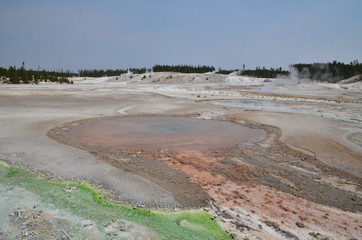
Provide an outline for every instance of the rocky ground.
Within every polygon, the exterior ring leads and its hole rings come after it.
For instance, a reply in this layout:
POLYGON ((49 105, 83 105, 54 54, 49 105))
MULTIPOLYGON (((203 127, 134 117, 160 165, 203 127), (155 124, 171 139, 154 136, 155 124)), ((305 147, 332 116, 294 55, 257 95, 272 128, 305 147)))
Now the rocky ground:
MULTIPOLYGON (((362 83, 336 84, 272 80, 205 74, 150 73, 150 74, 97 79, 75 79, 75 85, 0 85, 0 107, 0 159, 15 167, 30 169, 44 177, 60 179, 77 180, 81 179, 108 190, 116 201, 148 207, 207 207, 224 228, 236 238, 263 239, 361 239, 362 225, 362 151, 361 147, 362 125, 360 105, 362 101, 362 83), (110 117, 140 116, 182 116, 201 119, 215 119, 233 122, 265 131, 266 136, 262 141, 206 151, 188 150, 174 152, 154 151, 136 151, 87 145, 69 139, 69 126, 95 118, 110 117)), ((19 203, 10 210, 9 222, 19 229, 24 225, 28 234, 36 230, 26 225, 27 218, 21 219, 23 212, 28 212, 26 216, 44 218, 42 214, 19 203)), ((52 229, 57 223, 57 218, 52 218, 51 222, 31 223, 42 228, 52 229)), ((66 239, 67 228, 65 223, 62 232, 49 231, 66 239)))

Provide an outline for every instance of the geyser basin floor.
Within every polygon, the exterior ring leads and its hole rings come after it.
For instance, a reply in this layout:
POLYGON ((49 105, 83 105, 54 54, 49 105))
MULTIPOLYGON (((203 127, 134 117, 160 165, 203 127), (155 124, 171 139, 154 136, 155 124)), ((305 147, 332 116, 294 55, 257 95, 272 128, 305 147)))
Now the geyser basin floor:
MULTIPOLYGON (((225 150, 204 160, 211 161, 214 156, 225 172, 232 170, 240 176, 245 172, 234 167, 240 165, 249 168, 253 179, 266 181, 267 187, 246 180, 237 184, 245 184, 234 189, 236 199, 230 198, 230 180, 225 183, 214 181, 221 186, 212 186, 208 191, 221 189, 219 193, 215 191, 221 211, 236 212, 241 216, 231 215, 225 220, 225 224, 230 223, 230 219, 253 229, 241 232, 244 238, 255 239, 263 233, 262 239, 283 239, 280 229, 288 231, 302 239, 321 239, 327 236, 331 239, 362 239, 361 223, 362 219, 361 211, 353 213, 319 205, 319 216, 313 213, 316 203, 298 198, 290 202, 290 195, 268 186, 277 184, 306 198, 310 197, 331 199, 330 189, 335 185, 340 188, 356 186, 356 190, 361 190, 361 181, 342 180, 337 172, 330 171, 318 172, 318 163, 325 152, 333 156, 334 162, 343 163, 349 159, 350 153, 357 153, 349 143, 349 133, 362 132, 361 125, 338 121, 332 123, 325 118, 311 118, 315 111, 308 111, 319 108, 324 116, 330 115, 330 111, 336 112, 334 106, 320 102, 313 103, 313 108, 302 99, 296 98, 295 103, 303 104, 307 115, 288 113, 273 113, 261 111, 244 112, 244 106, 218 106, 195 101, 202 99, 273 100, 273 96, 242 93, 246 91, 258 91, 261 86, 239 85, 230 86, 215 84, 210 88, 206 85, 192 84, 194 75, 188 74, 178 74, 188 85, 176 85, 176 75, 171 79, 165 79, 171 73, 154 73, 146 82, 155 80, 168 81, 167 85, 145 84, 146 79, 142 80, 143 74, 135 76, 128 85, 120 81, 130 81, 129 77, 105 83, 83 84, 76 80, 74 85, 2 85, 0 91, 1 112, 0 121, 0 158, 13 165, 27 169, 34 169, 37 174, 43 176, 44 171, 62 179, 88 181, 116 192, 120 196, 124 197, 126 190, 135 194, 135 198, 149 199, 149 195, 145 193, 145 189, 153 193, 155 203, 168 198, 153 185, 145 184, 142 177, 121 169, 130 169, 135 173, 149 172, 147 164, 161 166, 157 178, 170 178, 177 182, 184 181, 171 171, 162 171, 167 168, 161 164, 172 162, 191 169, 190 164, 205 163, 198 158, 189 159, 183 153, 177 161, 172 154, 167 161, 166 153, 150 158, 142 157, 135 153, 135 157, 124 154, 115 154, 108 152, 99 152, 93 147, 84 148, 97 157, 74 147, 62 145, 46 137, 47 131, 58 125, 78 120, 114 115, 189 115, 218 118, 226 114, 243 113, 241 120, 274 126, 280 128, 283 135, 281 140, 289 144, 283 137, 287 135, 298 138, 294 143, 301 148, 304 142, 317 150, 317 158, 302 159, 303 155, 286 154, 283 149, 278 148, 278 142, 256 144, 238 154, 226 156, 225 150), (341 139, 340 144, 345 136, 348 140, 350 151, 335 147, 326 149, 319 139, 324 138, 331 140, 341 139), (227 203, 233 205, 233 210, 221 203, 222 198, 227 203), (322 129, 325 134, 320 135, 322 129), (315 186, 311 185, 315 180, 315 186)), ((276 89, 277 93, 295 96, 332 97, 342 96, 354 102, 357 107, 352 108, 349 102, 338 102, 338 116, 350 115, 356 119, 361 119, 360 109, 362 82, 358 83, 337 85, 309 83, 301 87, 294 85, 276 89)), ((354 199, 353 203, 344 201, 349 199, 345 192, 336 192, 333 196, 345 207, 362 203, 360 198, 349 197, 354 199)), ((195 80, 209 78, 207 82, 220 82, 222 75, 198 75, 195 80)), ((185 188, 185 195, 202 194, 202 191, 194 192, 185 188)), ((277 102, 289 104, 289 99, 277 98, 277 102)), ((7 198, 2 206, 5 207, 15 199, 7 198)), ((88 210, 86 205, 81 205, 83 209, 88 210)), ((91 214, 98 211, 87 211, 91 214)), ((28 183, 24 181, 18 184, 28 183)))
POLYGON ((276 128, 259 125, 253 125, 261 129, 252 129, 239 124, 223 121, 209 121, 177 117, 128 117, 108 119, 88 120, 73 123, 53 129, 48 135, 64 143, 71 144, 86 150, 117 167, 142 176, 172 192, 181 206, 208 206, 211 200, 213 209, 219 214, 220 220, 230 223, 241 231, 255 236, 264 237, 258 229, 265 229, 277 239, 282 237, 297 238, 306 238, 310 232, 326 237, 345 236, 361 237, 359 222, 361 221, 362 199, 358 188, 360 179, 317 161, 313 157, 292 149, 279 141, 280 131, 276 128), (198 144, 183 144, 192 141, 185 136, 196 137, 198 144), (321 227, 327 230, 329 234, 319 233, 321 227), (331 183, 330 174, 337 176, 331 183), (343 187, 341 183, 348 183, 349 188, 343 187), (232 141, 222 141, 228 138, 230 133, 232 141), (268 215, 268 220, 258 217, 268 215), (227 131, 228 135, 222 135, 223 130, 227 131), (304 228, 295 228, 297 223, 304 228))
POLYGON ((127 149, 132 150, 146 151, 163 150, 179 152, 185 150, 193 150, 204 151, 232 147, 240 143, 261 141, 265 135, 264 130, 254 129, 238 124, 225 121, 209 120, 204 120, 181 117, 128 117, 126 118, 120 118, 93 120, 80 125, 74 125, 70 127, 70 138, 88 145, 93 145, 121 150, 127 149))

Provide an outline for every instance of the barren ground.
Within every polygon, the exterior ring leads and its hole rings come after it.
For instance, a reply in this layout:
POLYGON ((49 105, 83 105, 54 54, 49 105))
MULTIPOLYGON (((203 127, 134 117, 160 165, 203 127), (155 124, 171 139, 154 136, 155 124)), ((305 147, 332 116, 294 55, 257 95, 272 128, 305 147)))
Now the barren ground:
MULTIPOLYGON (((362 239, 362 110, 362 83, 344 84, 334 84, 303 82, 296 84, 266 82, 262 79, 215 75, 152 73, 142 80, 142 76, 94 79, 76 79, 74 85, 0 85, 0 159, 17 168, 30 169, 42 177, 61 180, 85 180, 108 191, 115 201, 149 208, 184 208, 207 207, 223 227, 236 238, 267 239, 362 239), (87 144, 70 137, 71 128, 93 119, 137 117, 138 116, 183 116, 188 118, 211 119, 234 122, 248 127, 265 131, 265 137, 259 141, 205 150, 195 149, 185 149, 178 151, 168 151, 115 148, 87 144)), ((16 217, 26 206, 22 201, 8 211, 16 217)), ((29 214, 40 214, 35 210, 29 210, 29 214)))

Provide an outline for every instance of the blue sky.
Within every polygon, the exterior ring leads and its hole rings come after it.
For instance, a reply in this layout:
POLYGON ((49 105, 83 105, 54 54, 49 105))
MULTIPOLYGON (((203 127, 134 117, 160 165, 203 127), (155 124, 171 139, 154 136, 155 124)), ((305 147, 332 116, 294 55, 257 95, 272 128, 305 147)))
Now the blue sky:
POLYGON ((26 68, 54 70, 62 69, 76 71, 80 69, 107 69, 137 67, 151 67, 155 64, 202 64, 229 69, 241 68, 244 63, 248 69, 258 66, 287 68, 288 64, 297 63, 324 62, 336 60, 344 62, 349 62, 355 59, 362 61, 362 0, 172 0, 113 0, 103 1, 87 0, 83 1, 77 0, 48 1, 42 0, 0 0, 0 66, 5 67, 12 65, 20 66, 24 60, 26 68))

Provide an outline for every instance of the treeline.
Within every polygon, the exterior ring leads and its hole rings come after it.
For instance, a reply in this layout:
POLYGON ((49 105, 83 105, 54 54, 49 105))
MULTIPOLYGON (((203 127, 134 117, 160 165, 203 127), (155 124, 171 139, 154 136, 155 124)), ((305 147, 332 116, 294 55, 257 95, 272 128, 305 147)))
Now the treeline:
POLYGON ((261 78, 275 78, 282 75, 288 75, 289 73, 288 71, 284 70, 280 67, 281 68, 275 68, 266 69, 265 67, 261 68, 262 67, 256 67, 255 70, 249 70, 251 69, 244 70, 235 69, 237 70, 227 70, 219 69, 217 73, 220 74, 229 74, 234 73, 237 75, 247 76, 261 78))
POLYGON ((202 66, 200 65, 196 66, 188 65, 156 65, 154 66, 153 67, 153 71, 156 72, 170 72, 189 73, 204 73, 211 72, 215 71, 215 68, 212 66, 208 66, 204 65, 202 66))
POLYGON ((144 68, 130 68, 125 70, 123 69, 115 69, 99 70, 95 69, 91 70, 79 70, 79 76, 82 77, 95 77, 114 76, 119 76, 128 72, 129 71, 135 74, 143 74, 147 72, 147 71, 151 71, 151 69, 147 69, 146 67, 144 68))
POLYGON ((24 66, 20 67, 21 68, 16 68, 16 66, 10 66, 8 69, 0 67, 0 76, 2 81, 6 83, 15 84, 28 84, 32 83, 37 84, 40 82, 47 82, 66 83, 71 84, 74 83, 67 78, 74 76, 74 74, 69 72, 58 71, 34 70, 26 70, 24 66))
POLYGON ((117 69, 99 70, 95 69, 91 70, 79 70, 79 76, 82 77, 96 77, 113 76, 117 76, 130 72, 134 74, 144 74, 144 73, 153 71, 154 72, 168 72, 191 73, 201 73, 212 72, 216 69, 212 66, 203 66, 197 65, 199 66, 185 65, 155 65, 151 68, 137 68, 121 69, 117 69))
POLYGON ((79 76, 82 77, 96 77, 113 76, 117 76, 130 72, 134 74, 144 74, 144 73, 153 71, 154 72, 168 72, 191 73, 203 73, 212 72, 216 69, 212 66, 203 66, 197 65, 199 66, 185 65, 155 65, 151 68, 137 68, 121 69, 117 69, 99 70, 95 69, 91 70, 79 70, 79 76))
POLYGON ((288 71, 284 70, 280 67, 281 68, 275 68, 266 69, 265 67, 261 68, 257 66, 255 70, 244 70, 242 73, 243 75, 256 77, 259 78, 275 78, 282 75, 288 75, 289 73, 288 71))
POLYGON ((340 80, 350 78, 354 76, 362 74, 362 64, 357 61, 359 60, 355 60, 347 64, 335 61, 326 63, 302 64, 302 63, 290 65, 298 70, 298 78, 304 78, 316 80, 332 82, 336 82, 340 80))

